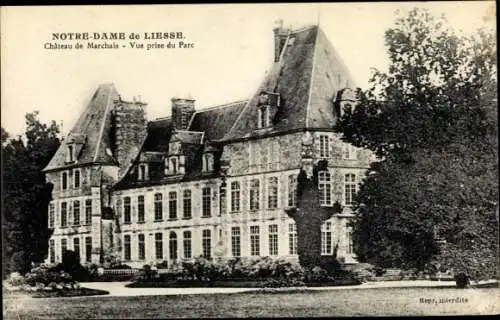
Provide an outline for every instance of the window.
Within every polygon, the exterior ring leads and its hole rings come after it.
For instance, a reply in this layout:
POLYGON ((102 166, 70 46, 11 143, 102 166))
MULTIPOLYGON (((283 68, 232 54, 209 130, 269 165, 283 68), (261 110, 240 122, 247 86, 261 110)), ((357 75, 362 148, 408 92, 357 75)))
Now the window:
POLYGON ((66 253, 67 251, 67 239, 61 239, 61 256, 64 261, 65 252, 66 253))
POLYGON ((319 138, 319 154, 320 158, 329 158, 329 137, 326 135, 320 135, 319 138))
POLYGON ((192 217, 192 213, 191 194, 191 190, 184 190, 183 195, 183 218, 185 219, 189 219, 192 217))
POLYGON ((80 243, 79 238, 73 238, 73 251, 75 252, 75 256, 76 256, 79 262, 80 262, 80 243))
POLYGON ((55 213, 54 204, 52 203, 50 204, 49 205, 49 215, 48 228, 54 228, 54 222, 55 216, 54 218, 55 213))
POLYGON ((74 162, 73 156, 74 154, 74 149, 72 145, 69 145, 68 148, 68 154, 67 161, 70 162, 74 162))
POLYGON ((75 169, 73 173, 73 182, 74 188, 79 188, 80 186, 80 171, 79 169, 75 169))
POLYGON ((322 225, 321 230, 321 254, 324 255, 330 255, 333 253, 332 250, 332 223, 330 222, 326 222, 322 225))
POLYGON ((260 254, 260 233, 259 226, 250 226, 250 252, 251 256, 259 256, 260 254))
POLYGON ((231 248, 232 256, 235 257, 240 257, 241 255, 241 238, 240 227, 232 227, 231 230, 231 248))
POLYGON ((345 174, 345 184, 344 182, 345 190, 345 204, 346 206, 350 206, 353 204, 353 200, 356 193, 356 189, 357 187, 356 182, 356 178, 355 174, 345 174))
POLYGON ((67 186, 68 182, 68 176, 67 172, 63 172, 62 175, 62 190, 66 190, 68 185, 67 186))
POLYGON ((163 259, 163 235, 160 231, 160 233, 155 233, 155 256, 157 260, 159 260, 163 259))
POLYGON ((278 255, 278 229, 278 225, 274 224, 275 225, 269 225, 269 255, 278 255))
POLYGON ((147 164, 140 164, 138 168, 138 180, 147 180, 148 178, 148 168, 147 164))
POLYGON ((90 262, 91 261, 92 251, 92 238, 90 237, 86 237, 85 240, 85 248, 86 262, 90 262))
POLYGON ((77 226, 80 225, 80 201, 76 200, 73 203, 73 225, 77 226))
POLYGON ((258 110, 258 125, 257 123, 258 128, 264 128, 269 126, 270 124, 270 112, 268 104, 263 106, 261 106, 258 110))
POLYGON ((288 175, 288 206, 292 207, 295 206, 296 206, 297 196, 297 175, 292 174, 294 175, 288 175))
POLYGON ((211 172, 213 169, 213 156, 211 153, 207 153, 203 155, 202 162, 202 170, 205 172, 211 172))
POLYGON ((144 222, 145 220, 145 210, 144 201, 144 197, 145 196, 141 195, 139 196, 138 197, 138 222, 144 222))
POLYGON ((294 223, 290 223, 289 226, 289 254, 297 254, 297 233, 296 224, 294 223))
POLYGON ((141 260, 145 260, 145 238, 144 234, 138 234, 138 259, 141 260))
POLYGON ((347 249, 346 252, 348 254, 352 254, 353 252, 353 246, 352 231, 350 230, 348 230, 346 234, 347 249))
POLYGON ((61 205, 61 228, 63 228, 67 227, 67 204, 66 202, 62 202, 61 205))
POLYGON ((207 258, 211 258, 211 231, 207 229, 206 229, 202 231, 202 245, 203 257, 207 258))
POLYGON ((55 263, 55 242, 52 238, 50 241, 49 239, 49 260, 51 264, 55 263))
POLYGON ((325 206, 330 206, 332 201, 331 196, 331 177, 328 171, 322 171, 318 173, 318 185, 320 200, 320 205, 325 206))
POLYGON ((123 204, 124 208, 124 223, 126 224, 130 224, 131 222, 131 198, 129 197, 125 197, 124 200, 123 204))
POLYGON ((260 199, 260 182, 258 179, 254 179, 250 181, 249 200, 250 210, 259 210, 260 206, 259 207, 260 199))
POLYGON ((276 209, 278 206, 278 178, 276 177, 271 177, 269 178, 268 191, 268 208, 271 209, 276 209))
POLYGON ((171 174, 176 174, 178 170, 178 164, 177 159, 176 157, 172 157, 171 159, 170 157, 170 165, 169 163, 170 169, 169 167, 171 174))
POLYGON ((343 158, 349 160, 355 160, 356 158, 356 154, 357 152, 355 147, 349 144, 345 144, 343 147, 343 158))
POLYGON ((154 220, 157 221, 161 221, 163 218, 163 213, 162 194, 160 193, 156 193, 154 196, 154 220))
POLYGON ((177 219, 177 193, 175 192, 169 192, 169 218, 170 220, 174 220, 177 219))
POLYGON ((177 249, 177 235, 176 233, 172 231, 169 236, 169 257, 171 260, 175 260, 178 258, 177 249))
POLYGON ((202 189, 202 217, 210 217, 211 215, 211 188, 207 187, 206 187, 202 189))
POLYGON ((124 235, 124 260, 126 261, 130 261, 131 259, 131 239, 130 235, 124 235))
POLYGON ((233 212, 240 211, 240 183, 238 182, 232 182, 231 185, 231 211, 233 212))
POLYGON ((183 244, 184 258, 189 259, 192 257, 192 252, 191 245, 192 238, 191 231, 184 231, 183 234, 183 244))
POLYGON ((86 225, 90 225, 91 224, 92 210, 92 201, 91 199, 87 199, 85 202, 85 223, 86 225))

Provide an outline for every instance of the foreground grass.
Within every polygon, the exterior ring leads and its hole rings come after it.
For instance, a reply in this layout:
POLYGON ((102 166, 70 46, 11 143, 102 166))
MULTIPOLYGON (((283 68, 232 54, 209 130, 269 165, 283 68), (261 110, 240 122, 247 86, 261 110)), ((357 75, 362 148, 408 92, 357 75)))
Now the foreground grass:
POLYGON ((499 289, 464 289, 466 290, 431 288, 385 288, 383 289, 362 289, 319 291, 303 291, 266 293, 260 292, 229 294, 158 296, 118 297, 99 296, 95 297, 54 298, 46 299, 21 298, 11 299, 4 297, 4 318, 9 319, 55 319, 124 318, 178 318, 187 317, 191 318, 208 317, 315 317, 346 316, 435 315, 452 314, 498 314, 499 289), (440 299, 457 299, 440 304, 440 299))

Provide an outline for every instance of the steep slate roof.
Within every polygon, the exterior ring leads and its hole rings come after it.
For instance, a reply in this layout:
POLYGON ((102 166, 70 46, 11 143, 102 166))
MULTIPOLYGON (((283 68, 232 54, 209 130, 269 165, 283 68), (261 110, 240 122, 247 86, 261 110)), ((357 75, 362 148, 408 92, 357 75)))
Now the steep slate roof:
POLYGON ((331 129, 335 121, 333 100, 337 91, 347 86, 354 86, 354 81, 337 53, 321 29, 317 25, 300 30, 290 32, 287 42, 284 46, 280 61, 275 63, 273 67, 243 110, 231 130, 223 137, 222 141, 236 140, 306 129, 331 129), (280 116, 271 128, 265 129, 257 129, 257 113, 256 108, 261 91, 280 92, 281 106, 279 112, 280 116))
POLYGON ((204 134, 203 132, 193 131, 175 130, 174 133, 172 140, 174 140, 174 139, 186 144, 196 144, 198 145, 202 143, 202 139, 204 134))
MULTIPOLYGON (((67 136, 84 136, 84 143, 82 149, 75 157, 78 165, 94 163, 117 165, 116 160, 105 150, 110 148, 110 139, 109 134, 111 126, 111 110, 113 107, 113 101, 119 97, 114 84, 103 84, 98 87, 87 106, 67 136)), ((76 165, 74 163, 66 163, 68 150, 66 141, 63 141, 44 171, 48 171, 76 165)))

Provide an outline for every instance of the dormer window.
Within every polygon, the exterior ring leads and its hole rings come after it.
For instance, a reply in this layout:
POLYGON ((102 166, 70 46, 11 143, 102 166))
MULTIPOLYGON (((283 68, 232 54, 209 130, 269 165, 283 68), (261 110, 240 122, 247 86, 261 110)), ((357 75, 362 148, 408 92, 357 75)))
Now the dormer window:
POLYGON ((258 108, 258 128, 265 128, 269 126, 270 124, 270 109, 269 105, 265 105, 258 108))
POLYGON ((67 157, 66 161, 70 163, 74 162, 74 145, 68 145, 67 153, 67 157))
POLYGON ((213 171, 213 154, 209 153, 205 153, 204 155, 203 153, 202 164, 202 171, 205 172, 209 172, 213 171))
POLYGON ((176 174, 178 170, 178 165, 177 158, 173 157, 170 159, 170 163, 169 167, 170 171, 172 174, 176 174))
POLYGON ((265 128, 271 126, 272 122, 271 117, 274 111, 278 109, 280 105, 280 97, 279 93, 269 92, 263 91, 259 96, 257 107, 257 113, 258 117, 257 124, 257 128, 265 128))
POLYGON ((148 180, 148 165, 146 164, 139 164, 138 169, 138 180, 148 180))

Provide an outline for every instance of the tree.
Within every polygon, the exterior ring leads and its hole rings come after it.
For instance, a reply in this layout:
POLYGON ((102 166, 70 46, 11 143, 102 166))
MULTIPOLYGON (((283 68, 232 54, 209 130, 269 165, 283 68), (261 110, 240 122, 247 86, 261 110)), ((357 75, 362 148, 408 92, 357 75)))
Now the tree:
POLYGON ((375 71, 370 81, 371 89, 358 91, 359 104, 353 109, 346 109, 336 128, 343 136, 344 141, 372 150, 381 160, 373 165, 356 198, 353 236, 355 243, 355 251, 360 259, 380 266, 423 269, 433 262, 477 278, 490 277, 495 273, 498 253, 498 222, 495 217, 495 210, 498 206, 498 176, 496 76, 496 39, 490 31, 478 30, 473 36, 458 36, 446 26, 445 17, 435 18, 426 10, 412 9, 407 16, 398 18, 394 26, 384 33, 390 61, 388 72, 375 71))
POLYGON ((4 275, 8 272, 18 271, 23 273, 29 270, 31 262, 41 262, 47 253, 47 245, 49 236, 47 223, 48 219, 48 205, 51 199, 51 186, 45 182, 45 176, 42 170, 48 163, 59 146, 59 129, 54 121, 50 125, 42 124, 37 118, 38 112, 26 114, 26 131, 24 137, 19 136, 9 140, 6 132, 2 128, 2 197, 3 201, 2 216, 2 228, 4 275))
POLYGON ((297 206, 286 210, 286 213, 295 221, 297 230, 297 251, 299 258, 299 263, 304 267, 309 269, 318 266, 329 269, 329 265, 333 263, 321 258, 321 225, 335 213, 343 210, 338 202, 331 208, 321 207, 320 202, 318 186, 318 172, 327 169, 327 161, 323 160, 314 166, 312 177, 308 177, 304 169, 301 169, 297 179, 297 206))

